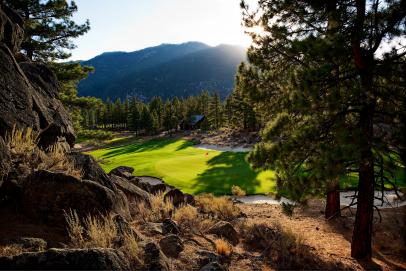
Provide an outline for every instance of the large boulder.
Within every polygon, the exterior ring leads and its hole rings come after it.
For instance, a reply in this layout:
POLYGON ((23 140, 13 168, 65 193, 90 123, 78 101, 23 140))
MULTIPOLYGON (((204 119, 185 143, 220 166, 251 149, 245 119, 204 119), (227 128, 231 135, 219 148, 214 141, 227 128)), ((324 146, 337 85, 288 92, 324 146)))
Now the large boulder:
POLYGON ((127 197, 128 201, 132 202, 134 201, 138 202, 139 201, 143 201, 147 202, 149 198, 149 196, 147 192, 130 182, 126 179, 115 175, 111 175, 110 177, 115 186, 124 193, 127 197))
POLYGON ((1 5, 0 8, 0 136, 4 137, 7 132, 11 131, 15 125, 19 128, 32 127, 39 135, 39 144, 45 147, 60 141, 66 142, 72 147, 75 140, 75 136, 71 120, 58 97, 58 92, 59 84, 54 73, 43 64, 33 63, 18 63, 14 57, 23 38, 22 21, 20 17, 11 10, 1 5))
POLYGON ((207 231, 208 233, 217 235, 224 238, 228 240, 231 244, 236 245, 239 243, 239 237, 238 233, 230 223, 225 221, 220 221, 215 224, 207 231))
POLYGON ((114 212, 122 215, 128 218, 128 205, 126 206, 122 198, 123 196, 93 181, 85 180, 80 180, 74 177, 60 173, 54 173, 47 171, 41 170, 30 175, 24 184, 22 200, 23 211, 30 217, 46 222, 65 222, 64 213, 70 209, 76 210, 79 215, 84 216, 88 214, 92 214, 96 215, 102 213, 114 212))
POLYGON ((171 201, 174 205, 175 206, 179 206, 185 203, 185 198, 183 192, 182 192, 178 189, 172 189, 165 194, 164 199, 166 201, 171 201))
POLYGON ((120 166, 113 169, 109 172, 109 175, 115 175, 121 177, 126 178, 128 179, 132 177, 132 173, 134 172, 134 168, 126 166, 120 166))
POLYGON ((49 249, 49 251, 33 253, 24 253, 20 255, 12 257, 0 257, 0 267, 4 270, 47 270, 131 270, 130 264, 122 252, 112 249, 49 249))
POLYGON ((112 182, 109 177, 92 156, 86 154, 78 153, 71 153, 70 156, 76 168, 81 169, 83 175, 83 179, 90 180, 100 184, 116 192, 116 187, 112 182))

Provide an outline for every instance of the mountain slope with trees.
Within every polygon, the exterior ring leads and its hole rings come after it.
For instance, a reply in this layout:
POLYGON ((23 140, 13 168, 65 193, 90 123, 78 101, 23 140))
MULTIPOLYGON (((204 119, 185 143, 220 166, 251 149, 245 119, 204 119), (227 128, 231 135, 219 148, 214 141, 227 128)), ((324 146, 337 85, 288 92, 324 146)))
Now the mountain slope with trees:
POLYGON ((160 96, 164 99, 178 96, 185 97, 198 94, 204 89, 218 92, 223 99, 232 91, 234 78, 238 64, 245 59, 245 49, 241 47, 228 45, 221 45, 213 47, 197 42, 190 42, 177 45, 165 44, 129 53, 117 52, 105 53, 81 64, 95 67, 95 72, 79 83, 79 96, 94 96, 104 99, 108 97, 112 99, 134 96, 143 100, 148 100, 155 96, 160 96))

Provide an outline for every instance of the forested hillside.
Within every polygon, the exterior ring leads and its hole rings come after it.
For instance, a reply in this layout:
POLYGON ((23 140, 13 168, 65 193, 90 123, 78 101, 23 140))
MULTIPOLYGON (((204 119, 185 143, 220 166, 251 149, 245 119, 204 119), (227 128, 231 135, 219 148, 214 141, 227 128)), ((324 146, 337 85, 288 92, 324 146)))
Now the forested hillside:
POLYGON ((164 44, 129 53, 121 52, 105 53, 87 61, 83 61, 82 64, 95 67, 95 72, 86 79, 80 82, 78 89, 81 96, 94 96, 104 99, 108 97, 112 99, 134 96, 142 100, 148 100, 154 96, 160 96, 164 99, 176 97, 185 97, 198 94, 204 89, 218 92, 223 99, 231 92, 238 64, 245 59, 245 49, 241 47, 228 45, 220 45, 216 47, 211 47, 205 44, 196 42, 190 42, 178 45, 164 44))

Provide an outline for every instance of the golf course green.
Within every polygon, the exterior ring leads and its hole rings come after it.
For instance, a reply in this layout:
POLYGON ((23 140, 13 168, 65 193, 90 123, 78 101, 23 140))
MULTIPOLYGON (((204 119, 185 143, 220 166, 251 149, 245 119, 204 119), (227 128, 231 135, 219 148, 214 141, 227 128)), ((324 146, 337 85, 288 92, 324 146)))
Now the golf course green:
MULTIPOLYGON (((193 147, 193 142, 181 139, 168 139, 140 140, 117 138, 110 141, 112 145, 90 152, 100 163, 106 173, 118 166, 130 166, 134 168, 136 176, 151 176, 161 178, 168 184, 176 187, 187 193, 195 194, 204 193, 212 193, 218 195, 230 194, 232 185, 237 185, 244 189, 248 194, 263 194, 276 191, 275 175, 273 171, 253 171, 245 160, 246 152, 222 152, 214 150, 205 150, 193 147)), ((357 187, 358 178, 356 174, 341 177, 340 185, 343 190, 357 187)), ((400 187, 405 187, 404 169, 400 166, 393 181, 400 187)), ((387 189, 392 185, 386 184, 387 189)))
POLYGON ((141 176, 150 176, 162 178, 166 183, 174 186, 187 193, 196 194, 208 192, 218 195, 231 193, 231 186, 237 185, 244 189, 249 194, 261 194, 271 192, 275 192, 275 174, 271 171, 267 171, 257 172, 251 169, 245 159, 246 153, 234 152, 223 152, 212 150, 204 150, 193 147, 192 143, 188 141, 179 139, 159 139, 147 141, 133 141, 121 146, 109 147, 90 152, 101 164, 105 171, 109 172, 113 168, 123 165, 133 167, 135 170, 134 175, 141 176))

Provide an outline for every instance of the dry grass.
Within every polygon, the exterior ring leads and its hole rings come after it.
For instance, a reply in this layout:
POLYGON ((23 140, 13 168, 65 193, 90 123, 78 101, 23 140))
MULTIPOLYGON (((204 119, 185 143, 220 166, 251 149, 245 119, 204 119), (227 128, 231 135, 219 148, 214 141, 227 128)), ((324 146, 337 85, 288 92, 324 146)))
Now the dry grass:
POLYGON ((31 127, 24 129, 19 129, 14 126, 11 132, 6 134, 5 139, 6 144, 12 154, 19 155, 25 157, 31 154, 37 150, 38 136, 31 127))
POLYGON ((46 154, 42 159, 42 162, 39 164, 38 169, 43 169, 55 172, 62 172, 68 175, 73 176, 79 179, 81 179, 83 175, 82 171, 76 168, 73 161, 67 157, 65 149, 62 144, 56 144, 49 147, 46 154))
POLYGON ((113 245, 113 240, 117 235, 117 231, 116 226, 110 215, 102 216, 97 217, 95 216, 88 215, 85 220, 85 224, 86 230, 88 236, 87 247, 94 247, 111 248, 113 245))
POLYGON ((21 245, 11 244, 13 245, 0 246, 0 257, 10 257, 14 256, 19 255, 25 251, 21 245))
POLYGON ((71 246, 77 248, 87 248, 92 247, 109 248, 113 247, 113 242, 117 235, 117 231, 116 226, 111 216, 107 215, 93 216, 89 215, 82 221, 77 214, 77 212, 70 210, 69 212, 65 212, 65 216, 67 223, 67 229, 69 236, 71 240, 71 246))
POLYGON ((142 254, 143 252, 139 245, 135 236, 131 234, 125 234, 124 237, 124 244, 122 248, 121 249, 128 259, 132 260, 130 261, 135 261, 139 263, 142 263, 141 258, 142 260, 142 254))
POLYGON ((245 191, 240 187, 236 185, 233 185, 231 189, 231 191, 234 196, 238 196, 241 197, 246 196, 246 191, 245 191))
POLYGON ((175 211, 174 216, 173 214, 173 219, 178 222, 179 226, 183 229, 188 229, 192 230, 196 228, 196 226, 199 222, 198 217, 198 212, 196 208, 190 205, 183 205, 178 208, 175 211))
POLYGON ((216 251, 219 255, 226 256, 226 257, 230 256, 232 252, 232 248, 231 244, 229 244, 226 240, 222 239, 218 239, 214 241, 216 249, 216 251))
POLYGON ((80 179, 82 177, 82 173, 79 169, 75 168, 73 161, 66 156, 66 151, 62 144, 56 144, 48 148, 46 153, 37 146, 38 140, 38 134, 34 132, 32 128, 19 129, 13 126, 12 132, 6 134, 5 141, 8 148, 13 157, 17 157, 21 167, 25 167, 29 170, 48 170, 54 172, 62 172, 80 179))
POLYGON ((84 228, 77 214, 77 212, 70 209, 69 212, 65 212, 65 217, 67 224, 67 229, 69 237, 71 241, 72 246, 81 248, 85 246, 85 242, 83 234, 84 234, 84 228))
POLYGON ((153 195, 149 195, 148 203, 142 201, 137 203, 132 206, 135 211, 136 212, 132 212, 133 217, 134 216, 140 217, 144 222, 157 222, 161 221, 166 218, 171 218, 174 208, 173 204, 171 200, 164 200, 164 194, 161 192, 153 195))
POLYGON ((228 198, 224 197, 216 197, 211 194, 204 194, 196 197, 196 201, 199 208, 202 212, 216 217, 220 219, 226 220, 230 220, 236 217, 240 214, 240 209, 233 204, 228 198))

